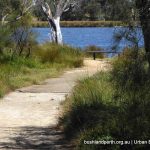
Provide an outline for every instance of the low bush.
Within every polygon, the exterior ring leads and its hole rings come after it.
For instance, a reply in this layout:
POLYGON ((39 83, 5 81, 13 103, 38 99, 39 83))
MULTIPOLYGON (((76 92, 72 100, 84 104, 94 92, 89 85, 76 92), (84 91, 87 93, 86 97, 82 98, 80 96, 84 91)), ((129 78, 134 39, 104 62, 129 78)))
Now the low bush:
POLYGON ((112 71, 113 79, 115 82, 119 87, 119 88, 124 87, 122 88, 126 89, 130 87, 133 90, 135 87, 135 90, 144 84, 147 80, 146 77, 147 79, 148 68, 148 64, 146 60, 145 53, 142 49, 138 51, 134 49, 125 48, 123 52, 113 63, 113 67, 112 71))
POLYGON ((51 63, 55 63, 64 64, 67 68, 67 66, 70 67, 79 67, 83 65, 83 58, 82 54, 80 50, 66 45, 59 45, 52 43, 47 43, 41 46, 39 46, 38 50, 36 50, 34 54, 44 63, 48 62, 51 63))

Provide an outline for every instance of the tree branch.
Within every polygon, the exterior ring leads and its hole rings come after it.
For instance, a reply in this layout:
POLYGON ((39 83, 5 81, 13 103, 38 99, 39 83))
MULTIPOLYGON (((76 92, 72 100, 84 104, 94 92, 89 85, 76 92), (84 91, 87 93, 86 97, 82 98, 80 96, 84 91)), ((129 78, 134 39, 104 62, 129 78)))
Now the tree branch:
POLYGON ((5 23, 5 20, 8 15, 9 14, 7 14, 3 16, 2 19, 2 25, 6 24, 5 23))
POLYGON ((77 2, 74 0, 73 1, 67 0, 63 8, 63 12, 66 12, 70 10, 75 7, 76 4, 77 6, 77 2))
POLYGON ((49 7, 48 3, 45 2, 45 3, 41 5, 42 9, 44 13, 47 17, 52 18, 53 17, 51 12, 50 5, 49 7))

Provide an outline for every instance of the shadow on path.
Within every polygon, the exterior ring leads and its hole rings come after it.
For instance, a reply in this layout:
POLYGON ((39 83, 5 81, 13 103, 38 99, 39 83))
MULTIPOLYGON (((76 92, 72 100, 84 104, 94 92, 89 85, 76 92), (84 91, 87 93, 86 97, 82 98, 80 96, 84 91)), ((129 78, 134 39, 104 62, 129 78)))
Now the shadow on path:
POLYGON ((55 150, 73 150, 73 146, 68 144, 66 140, 65 141, 64 133, 55 127, 23 127, 19 128, 15 127, 17 128, 4 128, 2 129, 6 131, 4 132, 8 132, 9 137, 5 137, 6 139, 6 143, 5 140, 2 142, 0 138, 0 149, 35 149, 40 150, 44 149, 55 150), (12 135, 14 136, 10 136, 10 134, 12 135))

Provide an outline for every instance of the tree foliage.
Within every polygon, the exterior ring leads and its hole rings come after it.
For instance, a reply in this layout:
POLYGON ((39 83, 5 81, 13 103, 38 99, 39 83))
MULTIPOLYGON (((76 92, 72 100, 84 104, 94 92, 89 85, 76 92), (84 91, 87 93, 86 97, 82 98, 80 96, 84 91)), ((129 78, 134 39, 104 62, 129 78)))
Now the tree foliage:
MULTIPOLYGON (((82 1, 78 1, 77 6, 78 7, 72 8, 72 11, 65 13, 63 13, 62 18, 62 20, 117 20, 128 19, 128 16, 131 15, 131 10, 133 2, 129 0, 80 0, 82 1)), ((40 13, 39 9, 35 9, 34 11, 34 15, 39 19, 37 20, 44 20, 46 19, 43 14, 40 13)), ((53 1, 49 1, 49 2, 51 5, 51 9, 53 10, 55 9, 53 1)))
POLYGON ((1 23, 0 28, 1 26, 0 35, 0 50, 1 54, 5 52, 6 50, 10 49, 13 55, 20 55, 25 54, 27 57, 30 53, 30 48, 34 40, 33 35, 33 34, 30 28, 31 20, 30 8, 32 7, 32 1, 30 0, 7 0, 5 1, 0 1, 1 15, 1 23))

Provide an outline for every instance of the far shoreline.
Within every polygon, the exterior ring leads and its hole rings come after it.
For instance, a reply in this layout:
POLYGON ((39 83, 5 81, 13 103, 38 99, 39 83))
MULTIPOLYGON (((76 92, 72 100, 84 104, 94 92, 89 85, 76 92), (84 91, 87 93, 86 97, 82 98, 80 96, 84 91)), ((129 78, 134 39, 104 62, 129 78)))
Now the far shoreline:
MULTIPOLYGON (((114 26, 120 27, 127 26, 127 23, 120 21, 61 21, 60 23, 61 27, 116 27, 114 26)), ((36 21, 32 22, 32 27, 42 27, 44 28, 49 27, 48 22, 46 21, 36 21)))

